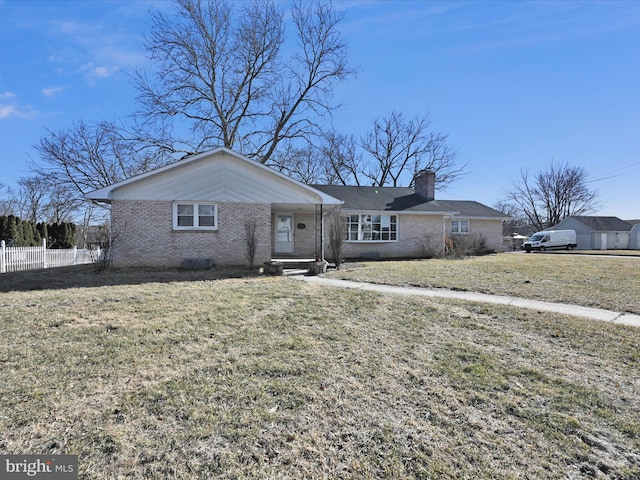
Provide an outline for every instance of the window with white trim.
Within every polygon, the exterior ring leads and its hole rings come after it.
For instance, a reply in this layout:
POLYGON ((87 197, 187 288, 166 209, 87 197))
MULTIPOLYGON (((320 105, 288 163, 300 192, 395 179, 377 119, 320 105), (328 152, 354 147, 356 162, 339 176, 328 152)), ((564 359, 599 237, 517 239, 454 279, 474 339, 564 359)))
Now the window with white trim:
POLYGON ((217 204, 208 202, 174 202, 173 207, 173 226, 174 230, 217 230, 217 204))
POLYGON ((451 220, 451 234, 466 234, 470 233, 470 227, 469 220, 451 220))
POLYGON ((345 229, 346 233, 345 238, 348 241, 374 242, 379 241, 397 241, 397 216, 384 214, 353 214, 345 216, 346 227, 345 229))

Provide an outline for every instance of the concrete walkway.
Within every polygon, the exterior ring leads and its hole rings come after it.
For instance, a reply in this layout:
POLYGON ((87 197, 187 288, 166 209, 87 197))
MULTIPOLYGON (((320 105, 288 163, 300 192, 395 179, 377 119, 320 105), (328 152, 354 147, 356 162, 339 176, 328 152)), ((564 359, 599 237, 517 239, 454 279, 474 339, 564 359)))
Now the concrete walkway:
POLYGON ((294 272, 287 272, 289 277, 320 285, 364 290, 388 294, 413 295, 418 296, 458 299, 476 302, 489 303, 563 314, 579 317, 625 325, 640 327, 640 315, 633 314, 567 304, 554 303, 520 298, 463 291, 456 291, 444 289, 439 289, 393 286, 343 280, 319 276, 310 276, 298 271, 294 272))

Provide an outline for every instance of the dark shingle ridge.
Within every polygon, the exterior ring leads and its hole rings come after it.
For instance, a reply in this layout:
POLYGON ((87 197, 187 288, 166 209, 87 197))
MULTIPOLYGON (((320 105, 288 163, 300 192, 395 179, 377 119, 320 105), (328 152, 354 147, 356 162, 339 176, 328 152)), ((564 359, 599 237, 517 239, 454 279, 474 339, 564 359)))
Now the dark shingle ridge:
POLYGON ((343 208, 350 210, 371 211, 415 212, 429 214, 455 214, 462 216, 493 218, 507 218, 505 214, 487 206, 475 201, 459 200, 428 200, 415 192, 411 187, 383 187, 361 186, 327 185, 314 184, 310 186, 344 202, 343 208))

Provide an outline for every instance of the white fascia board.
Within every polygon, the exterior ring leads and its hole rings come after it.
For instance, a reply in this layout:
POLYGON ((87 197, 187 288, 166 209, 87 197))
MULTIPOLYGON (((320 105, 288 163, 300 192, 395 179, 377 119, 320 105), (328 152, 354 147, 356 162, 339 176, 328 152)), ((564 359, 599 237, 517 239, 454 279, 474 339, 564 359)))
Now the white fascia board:
POLYGON ((90 192, 84 195, 84 198, 88 200, 99 201, 104 201, 110 203, 111 197, 111 187, 103 187, 105 188, 98 189, 90 192))

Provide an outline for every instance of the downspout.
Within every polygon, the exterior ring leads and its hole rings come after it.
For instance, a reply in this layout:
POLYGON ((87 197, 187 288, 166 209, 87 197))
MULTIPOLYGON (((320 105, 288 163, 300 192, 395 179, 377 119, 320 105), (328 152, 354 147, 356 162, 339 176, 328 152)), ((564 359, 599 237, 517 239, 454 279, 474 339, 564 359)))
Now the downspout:
POLYGON ((318 206, 317 202, 314 206, 314 261, 317 262, 319 261, 319 252, 318 231, 319 227, 318 212, 318 206))
MULTIPOLYGON (((442 219, 442 256, 445 257, 446 255, 446 222, 447 216, 443 216, 442 219)), ((451 215, 448 217, 450 218, 453 216, 451 215)))
POLYGON ((320 204, 320 248, 321 256, 320 261, 325 261, 324 250, 324 221, 323 204, 320 204))
POLYGON ((315 204, 315 233, 314 231, 315 238, 315 261, 318 262, 324 260, 324 241, 323 237, 324 231, 323 225, 324 221, 323 214, 323 204, 315 204))

